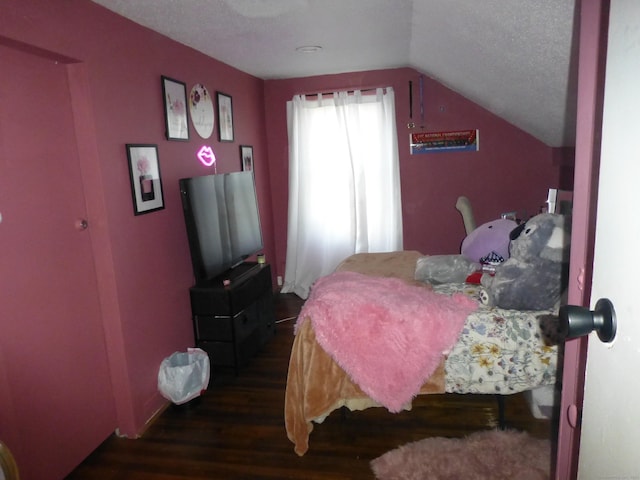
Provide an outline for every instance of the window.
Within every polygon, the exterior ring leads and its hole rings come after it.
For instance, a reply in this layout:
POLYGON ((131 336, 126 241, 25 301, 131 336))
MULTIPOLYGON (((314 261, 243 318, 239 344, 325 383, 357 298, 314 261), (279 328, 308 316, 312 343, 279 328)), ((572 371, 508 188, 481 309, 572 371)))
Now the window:
POLYGON ((307 297, 312 284, 321 276, 331 273, 340 262, 353 253, 392 251, 402 249, 402 228, 398 152, 393 89, 377 89, 374 95, 365 95, 358 91, 351 94, 342 92, 327 96, 319 95, 310 100, 298 95, 288 105, 289 141, 289 221, 285 278, 282 292, 294 292, 303 298, 307 297))

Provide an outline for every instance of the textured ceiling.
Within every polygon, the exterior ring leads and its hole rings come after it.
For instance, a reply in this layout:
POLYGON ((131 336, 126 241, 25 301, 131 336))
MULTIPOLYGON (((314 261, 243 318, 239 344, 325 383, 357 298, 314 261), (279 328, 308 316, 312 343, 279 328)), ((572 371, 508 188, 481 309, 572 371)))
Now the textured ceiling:
POLYGON ((550 146, 571 146, 575 144, 576 49, 577 39, 574 30, 575 0, 91 0, 125 17, 252 75, 265 79, 289 78, 399 67, 412 67, 507 120, 550 146), (297 52, 295 48, 306 45, 322 45, 322 51, 313 54, 297 52))

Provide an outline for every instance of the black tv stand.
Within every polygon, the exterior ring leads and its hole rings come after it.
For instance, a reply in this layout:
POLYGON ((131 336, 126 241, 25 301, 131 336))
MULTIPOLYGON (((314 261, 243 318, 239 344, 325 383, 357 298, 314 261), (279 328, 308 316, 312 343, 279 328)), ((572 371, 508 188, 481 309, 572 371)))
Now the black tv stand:
POLYGON ((273 295, 270 265, 253 262, 245 262, 207 282, 201 282, 190 288, 190 294, 195 341, 197 346, 208 352, 212 369, 232 368, 237 372, 240 367, 246 364, 275 333, 275 317, 273 305, 273 295))

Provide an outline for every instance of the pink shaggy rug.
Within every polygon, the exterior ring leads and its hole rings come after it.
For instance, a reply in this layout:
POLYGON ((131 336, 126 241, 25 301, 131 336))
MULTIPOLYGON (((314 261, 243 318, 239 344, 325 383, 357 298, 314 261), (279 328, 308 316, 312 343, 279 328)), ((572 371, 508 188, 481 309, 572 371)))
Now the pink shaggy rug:
POLYGON ((447 352, 456 341, 468 315, 478 307, 477 302, 462 294, 446 295, 438 294, 423 286, 410 285, 397 278, 375 277, 353 272, 337 272, 321 278, 314 284, 311 293, 300 314, 299 319, 311 318, 318 343, 350 376, 366 394, 393 412, 398 412, 419 392, 420 388, 441 362, 443 353, 447 352))
POLYGON ((377 480, 513 480, 546 480, 550 479, 551 451, 550 441, 533 438, 525 432, 493 430, 478 432, 461 439, 435 437, 407 444, 384 454, 370 463, 377 480))

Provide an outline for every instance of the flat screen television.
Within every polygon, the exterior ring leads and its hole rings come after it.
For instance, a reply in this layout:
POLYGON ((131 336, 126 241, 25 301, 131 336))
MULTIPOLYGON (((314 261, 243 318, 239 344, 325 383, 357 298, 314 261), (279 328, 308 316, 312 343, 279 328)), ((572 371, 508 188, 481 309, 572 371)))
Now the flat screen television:
POLYGON ((226 273, 263 248, 263 244, 253 171, 239 172, 179 179, 180 191, 193 268, 196 284, 203 284, 226 273))

